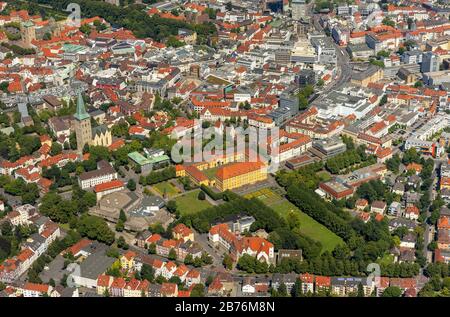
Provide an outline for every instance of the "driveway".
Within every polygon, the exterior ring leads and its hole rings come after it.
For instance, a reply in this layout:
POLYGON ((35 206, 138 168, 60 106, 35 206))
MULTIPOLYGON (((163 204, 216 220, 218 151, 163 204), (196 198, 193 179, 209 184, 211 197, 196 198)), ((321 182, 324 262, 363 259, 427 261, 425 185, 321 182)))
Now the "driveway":
POLYGON ((218 268, 222 268, 223 267, 222 263, 222 259, 223 253, 215 249, 209 245, 208 239, 208 235, 206 234, 201 234, 195 231, 194 232, 196 238, 196 242, 201 246, 201 248, 211 256, 213 260, 213 264, 212 265, 218 268))

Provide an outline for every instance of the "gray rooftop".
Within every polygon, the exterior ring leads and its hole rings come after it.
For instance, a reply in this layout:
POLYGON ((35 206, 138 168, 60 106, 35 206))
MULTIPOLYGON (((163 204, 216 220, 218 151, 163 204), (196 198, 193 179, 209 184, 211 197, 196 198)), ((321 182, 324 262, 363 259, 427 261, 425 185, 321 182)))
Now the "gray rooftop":
POLYGON ((114 263, 116 259, 107 256, 101 253, 96 253, 87 257, 87 259, 82 262, 80 266, 81 276, 85 278, 96 279, 99 275, 103 273, 114 263))

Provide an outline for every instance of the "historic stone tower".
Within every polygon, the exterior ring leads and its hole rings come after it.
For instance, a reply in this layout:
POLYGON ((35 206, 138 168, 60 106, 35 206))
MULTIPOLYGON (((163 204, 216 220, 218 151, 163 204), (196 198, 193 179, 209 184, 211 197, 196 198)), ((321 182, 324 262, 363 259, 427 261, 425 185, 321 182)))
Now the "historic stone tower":
POLYGON ((79 92, 77 102, 77 107, 75 115, 74 114, 75 120, 74 125, 76 134, 77 144, 77 151, 81 154, 85 145, 86 144, 90 144, 92 140, 92 135, 91 120, 90 116, 86 111, 83 99, 79 92))
POLYGON ((35 26, 31 21, 28 21, 22 24, 23 42, 23 43, 26 48, 28 48, 32 47, 32 42, 36 39, 36 35, 35 26))

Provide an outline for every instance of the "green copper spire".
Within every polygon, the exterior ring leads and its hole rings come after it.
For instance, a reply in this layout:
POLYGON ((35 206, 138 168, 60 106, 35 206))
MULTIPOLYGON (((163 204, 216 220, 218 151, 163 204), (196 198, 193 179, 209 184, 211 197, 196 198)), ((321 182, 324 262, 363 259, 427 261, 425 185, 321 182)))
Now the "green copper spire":
POLYGON ((80 121, 85 119, 90 118, 89 114, 87 113, 85 108, 84 101, 80 92, 78 94, 77 103, 77 107, 76 112, 74 116, 77 120, 81 120, 80 121))

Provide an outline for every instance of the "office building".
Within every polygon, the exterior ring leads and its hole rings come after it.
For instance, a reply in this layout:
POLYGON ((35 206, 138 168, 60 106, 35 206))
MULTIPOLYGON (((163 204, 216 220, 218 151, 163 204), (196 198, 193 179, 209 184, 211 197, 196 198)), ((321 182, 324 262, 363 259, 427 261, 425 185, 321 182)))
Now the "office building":
POLYGON ((439 57, 435 54, 431 52, 427 52, 423 54, 421 68, 421 72, 424 73, 435 72, 439 71, 439 57))
POLYGON ((304 17, 306 16, 306 11, 307 7, 306 0, 292 0, 291 4, 292 12, 292 19, 295 20, 300 20, 304 17))

